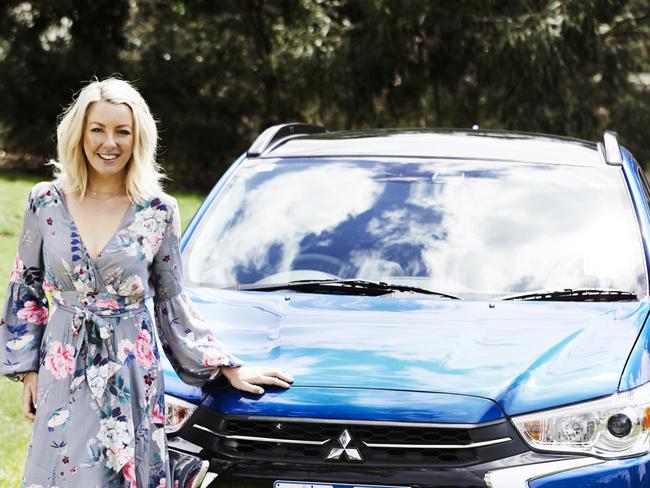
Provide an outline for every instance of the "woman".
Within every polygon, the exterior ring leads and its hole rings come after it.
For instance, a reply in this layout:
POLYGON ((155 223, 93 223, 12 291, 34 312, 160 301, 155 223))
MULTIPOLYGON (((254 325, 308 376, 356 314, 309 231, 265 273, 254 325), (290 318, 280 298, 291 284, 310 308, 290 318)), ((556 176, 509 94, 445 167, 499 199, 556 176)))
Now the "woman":
POLYGON ((142 96, 128 83, 117 78, 89 83, 65 112, 57 128, 56 181, 36 184, 30 194, 15 264, 11 276, 0 333, 0 373, 24 382, 24 414, 35 422, 23 482, 28 487, 171 486, 165 441, 163 382, 153 323, 144 301, 152 296, 158 333, 165 352, 182 380, 200 386, 221 372, 235 388, 260 395, 265 384, 287 388, 292 379, 281 372, 247 369, 211 335, 183 292, 179 246, 180 220, 176 200, 160 190, 161 172, 155 162, 157 135, 156 124, 142 96), (47 290, 51 296, 53 313, 48 317, 47 290))

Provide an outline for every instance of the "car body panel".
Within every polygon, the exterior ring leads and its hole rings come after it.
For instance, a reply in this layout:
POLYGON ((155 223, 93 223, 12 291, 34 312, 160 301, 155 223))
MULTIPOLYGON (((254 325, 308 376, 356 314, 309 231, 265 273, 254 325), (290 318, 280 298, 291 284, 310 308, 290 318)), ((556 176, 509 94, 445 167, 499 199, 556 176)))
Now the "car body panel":
POLYGON ((650 205, 644 194, 637 172, 642 171, 628 150, 622 149, 623 161, 623 171, 630 195, 631 202, 636 214, 639 229, 642 240, 646 264, 646 272, 647 274, 650 261, 650 205))
POLYGON ((216 334, 245 361, 254 364, 276 364, 293 373, 297 386, 414 391, 474 396, 495 400, 508 416, 604 396, 616 392, 624 366, 648 314, 650 304, 643 302, 594 303, 524 302, 482 302, 430 298, 370 297, 272 292, 249 292, 201 288, 191 290, 191 298, 216 334))
POLYGON ((271 389, 262 396, 246 394, 226 387, 210 387, 203 404, 214 410, 232 415, 242 415, 312 419, 351 420, 379 422, 406 422, 431 423, 476 424, 490 422, 503 418, 503 413, 496 403, 487 399, 463 395, 363 388, 300 387, 295 386, 288 390, 271 389))
POLYGON ((604 165, 604 159, 594 143, 572 139, 521 133, 510 133, 483 131, 464 131, 460 130, 434 131, 412 129, 395 131, 391 130, 371 130, 340 133, 327 133, 293 138, 280 142, 264 154, 277 158, 310 157, 363 157, 374 156, 407 158, 412 157, 426 157, 462 159, 475 159, 540 163, 583 165, 604 165), (462 139, 462 148, 458 145, 462 139))

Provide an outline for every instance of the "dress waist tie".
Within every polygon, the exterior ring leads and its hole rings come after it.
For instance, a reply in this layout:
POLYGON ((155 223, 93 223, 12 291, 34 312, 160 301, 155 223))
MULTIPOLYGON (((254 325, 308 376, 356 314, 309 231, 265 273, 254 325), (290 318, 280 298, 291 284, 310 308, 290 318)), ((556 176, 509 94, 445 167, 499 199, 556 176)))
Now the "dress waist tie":
POLYGON ((123 366, 117 358, 113 344, 112 337, 116 323, 122 318, 134 316, 147 309, 141 297, 128 297, 106 293, 87 293, 72 291, 56 291, 52 293, 53 300, 57 307, 67 311, 73 315, 72 328, 72 334, 77 337, 75 355, 75 370, 73 379, 70 386, 71 393, 77 390, 85 378, 90 391, 100 407, 102 407, 104 394, 110 379, 123 366))

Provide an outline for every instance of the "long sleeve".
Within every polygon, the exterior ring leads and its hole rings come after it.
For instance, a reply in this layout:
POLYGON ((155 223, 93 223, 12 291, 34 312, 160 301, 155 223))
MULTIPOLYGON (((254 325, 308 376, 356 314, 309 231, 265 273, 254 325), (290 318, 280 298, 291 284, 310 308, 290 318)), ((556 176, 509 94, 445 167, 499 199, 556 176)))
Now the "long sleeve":
POLYGON ((209 380, 211 374, 220 366, 239 366, 243 363, 234 356, 226 351, 224 345, 216 339, 183 290, 182 269, 180 250, 180 215, 175 200, 170 197, 172 203, 168 211, 167 226, 157 253, 154 257, 152 277, 155 289, 154 302, 155 316, 163 349, 175 370, 184 382, 194 385, 202 385, 209 380))
POLYGON ((4 302, 3 316, 0 320, 0 374, 15 380, 19 379, 24 372, 39 370, 39 347, 48 318, 48 304, 43 288, 43 280, 42 237, 38 222, 38 206, 34 202, 38 195, 37 184, 30 194, 28 205, 25 211, 22 230, 19 239, 18 250, 4 302))

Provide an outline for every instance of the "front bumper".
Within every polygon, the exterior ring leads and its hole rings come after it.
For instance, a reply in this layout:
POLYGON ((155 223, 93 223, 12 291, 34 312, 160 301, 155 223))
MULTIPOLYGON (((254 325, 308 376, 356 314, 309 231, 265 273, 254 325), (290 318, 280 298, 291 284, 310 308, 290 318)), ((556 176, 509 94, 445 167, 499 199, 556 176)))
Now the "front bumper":
MULTIPOLYGON (((641 488, 650 486, 650 456, 646 455, 640 458, 618 461, 604 461, 600 459, 585 457, 540 462, 508 468, 495 469, 486 473, 483 480, 480 479, 480 470, 465 469, 462 473, 452 471, 420 473, 421 483, 408 485, 414 488, 595 488, 641 488)), ((285 466, 281 468, 282 475, 270 472, 266 476, 259 472, 255 475, 243 473, 233 473, 208 476, 202 488, 272 488, 275 479, 332 483, 396 484, 407 486, 400 482, 401 476, 407 473, 392 473, 388 475, 365 475, 362 480, 356 480, 359 475, 352 473, 331 473, 326 478, 285 466)), ((408 473, 409 478, 413 478, 416 473, 408 473)), ((269 472, 279 467, 269 467, 269 472)), ((535 459, 532 454, 529 460, 535 459)))
MULTIPOLYGON (((210 471, 200 488, 273 488, 275 480, 349 484, 409 486, 413 488, 606 488, 637 488, 650 487, 650 454, 630 459, 606 461, 591 457, 552 456, 529 452, 487 464, 457 469, 419 470, 392 470, 386 473, 379 470, 337 469, 327 473, 315 472, 304 467, 278 463, 250 463, 227 466, 222 460, 211 458, 210 471)), ((206 454, 203 450, 199 455, 206 454)))
MULTIPOLYGON (((342 457, 331 464, 319 460, 336 442, 328 442, 325 451, 316 451, 317 460, 307 459, 291 450, 284 456, 268 456, 264 452, 243 450, 249 439, 266 440, 263 444, 271 452, 276 444, 296 443, 299 453, 313 450, 314 446, 301 446, 307 441, 288 440, 293 436, 299 437, 296 427, 306 428, 312 426, 303 420, 280 418, 284 426, 276 433, 238 431, 236 436, 228 429, 254 426, 255 430, 275 424, 277 420, 260 417, 225 416, 200 406, 182 428, 168 440, 170 449, 208 461, 210 473, 202 484, 201 488, 272 488, 277 480, 324 484, 398 486, 417 488, 627 488, 650 487, 650 454, 629 459, 604 461, 595 457, 534 452, 528 449, 509 422, 492 422, 471 431, 472 442, 484 440, 482 435, 491 439, 507 437, 510 441, 476 449, 477 459, 460 464, 455 461, 446 463, 438 459, 436 465, 429 463, 397 462, 393 458, 388 465, 364 456, 363 462, 354 463, 342 457), (232 445, 238 444, 242 450, 234 451, 232 445)), ((353 431, 358 425, 345 421, 340 425, 337 420, 335 432, 347 426, 356 438, 352 447, 362 448, 364 431, 353 431)), ((324 421, 320 419, 317 423, 318 430, 324 421)), ((400 433, 392 429, 392 435, 400 433)), ((408 430, 411 424, 402 427, 408 430)))

